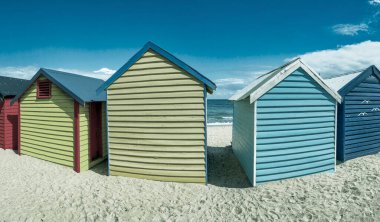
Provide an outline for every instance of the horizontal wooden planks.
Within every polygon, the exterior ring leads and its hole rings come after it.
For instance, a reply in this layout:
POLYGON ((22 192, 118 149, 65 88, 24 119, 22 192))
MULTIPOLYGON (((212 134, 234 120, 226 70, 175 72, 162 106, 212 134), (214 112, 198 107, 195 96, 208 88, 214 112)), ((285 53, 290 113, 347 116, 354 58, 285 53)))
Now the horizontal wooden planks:
POLYGON ((88 170, 90 165, 89 154, 89 121, 88 123, 89 115, 89 104, 85 104, 87 105, 85 107, 81 106, 80 105, 79 110, 80 138, 80 170, 83 171, 88 170))
POLYGON ((301 70, 297 70, 268 92, 257 101, 257 155, 256 173, 257 175, 257 183, 261 183, 305 175, 334 169, 335 163, 335 101, 309 76, 301 70))
POLYGON ((205 153, 204 148, 205 144, 204 117, 205 113, 204 98, 204 86, 188 74, 154 52, 150 51, 145 54, 127 71, 108 88, 108 100, 107 104, 110 154, 110 175, 132 176, 137 178, 154 179, 166 181, 205 183, 205 153))
POLYGON ((247 176, 252 184, 254 184, 253 172, 254 168, 253 152, 253 127, 254 121, 253 117, 254 113, 254 105, 250 105, 249 98, 239 101, 234 102, 234 106, 233 119, 234 123, 233 125, 232 144, 232 148, 235 155, 239 161, 247 176))
POLYGON ((378 128, 380 125, 380 81, 373 75, 371 75, 348 93, 345 97, 344 113, 346 113, 344 117, 345 125, 338 127, 343 127, 342 131, 344 132, 344 140, 341 147, 343 154, 343 161, 361 156, 372 154, 380 151, 380 135, 378 128))
MULTIPOLYGON (((73 115, 74 111, 73 106, 73 99, 52 83, 52 97, 49 99, 36 99, 36 81, 24 94, 21 98, 20 109, 21 114, 20 121, 21 131, 20 135, 21 141, 21 153, 59 164, 72 167, 73 165, 73 115)), ((44 79, 44 77, 40 77, 40 79, 44 79)))

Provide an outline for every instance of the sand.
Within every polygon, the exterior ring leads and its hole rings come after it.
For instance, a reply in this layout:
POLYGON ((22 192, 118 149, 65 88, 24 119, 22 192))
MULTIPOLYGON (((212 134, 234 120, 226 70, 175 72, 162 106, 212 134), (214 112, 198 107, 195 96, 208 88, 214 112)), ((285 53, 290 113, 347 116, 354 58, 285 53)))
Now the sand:
POLYGON ((168 183, 119 177, 105 177, 105 164, 99 165, 95 169, 78 174, 68 168, 26 156, 19 156, 8 150, 0 150, 0 221, 243 221, 380 221, 380 154, 360 158, 338 165, 336 173, 325 173, 261 185, 255 188, 251 187, 230 148, 231 136, 231 126, 216 126, 208 128, 209 136, 209 186, 189 184, 168 183))

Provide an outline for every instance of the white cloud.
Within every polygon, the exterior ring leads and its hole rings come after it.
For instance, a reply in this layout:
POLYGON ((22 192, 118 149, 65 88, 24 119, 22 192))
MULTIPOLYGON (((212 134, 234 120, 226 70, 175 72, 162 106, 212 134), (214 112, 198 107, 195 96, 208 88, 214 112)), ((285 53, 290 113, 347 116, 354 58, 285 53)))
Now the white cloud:
POLYGON ((38 68, 33 66, 26 66, 24 67, 0 67, 0 74, 1 76, 5 76, 24 79, 29 79, 37 72, 38 68))
POLYGON ((109 77, 116 71, 108 68, 102 68, 98 70, 92 71, 83 70, 77 69, 73 69, 59 68, 56 70, 67 72, 81 75, 90 77, 97 78, 105 80, 109 78, 109 77))
POLYGON ((370 16, 368 16, 362 20, 362 22, 358 24, 339 24, 332 26, 332 30, 337 34, 351 36, 355 36, 360 34, 361 33, 367 33, 372 34, 378 32, 378 27, 380 12, 380 8, 376 6, 380 6, 380 0, 369 0, 368 3, 373 6, 373 10, 370 16))
POLYGON ((113 70, 105 67, 103 68, 102 68, 98 70, 94 71, 94 73, 97 73, 110 75, 114 74, 116 71, 117 70, 113 70))
POLYGON ((369 0, 369 4, 377 6, 378 5, 380 5, 380 0, 369 0))
MULTIPOLYGON (((25 66, 23 67, 0 67, 0 76, 5 76, 24 79, 31 79, 35 74, 38 70, 40 68, 38 68, 34 66, 25 66)), ((89 71, 77 69, 55 68, 56 70, 66 72, 97 78, 105 80, 109 78, 109 77, 116 71, 108 68, 102 68, 98 70, 93 71, 89 71)))
POLYGON ((219 79, 215 81, 218 85, 241 85, 245 83, 244 79, 234 78, 227 78, 223 79, 219 79))
POLYGON ((380 42, 374 41, 367 41, 356 44, 342 46, 336 49, 330 49, 307 53, 300 56, 306 63, 312 67, 324 77, 328 77, 335 74, 339 74, 354 71, 361 70, 366 68, 371 65, 376 65, 380 68, 380 42))
POLYGON ((260 71, 254 71, 249 73, 241 73, 243 74, 239 76, 242 78, 236 78, 238 77, 232 78, 224 78, 218 79, 214 81, 217 86, 217 90, 213 96, 217 98, 229 98, 239 90, 243 88, 251 82, 259 75, 266 73, 269 70, 264 70, 260 71))
POLYGON ((359 32, 367 32, 369 31, 369 27, 367 24, 363 23, 355 25, 356 24, 342 24, 334 25, 332 28, 335 33, 343 35, 354 36, 359 34, 359 32))

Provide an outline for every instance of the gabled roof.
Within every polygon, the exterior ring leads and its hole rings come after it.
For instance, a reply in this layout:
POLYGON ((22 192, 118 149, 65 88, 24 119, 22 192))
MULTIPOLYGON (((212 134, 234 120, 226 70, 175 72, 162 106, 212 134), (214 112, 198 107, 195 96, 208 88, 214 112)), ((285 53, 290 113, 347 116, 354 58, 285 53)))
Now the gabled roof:
POLYGON ((41 75, 42 75, 48 79, 69 95, 79 103, 83 105, 87 102, 106 101, 106 92, 102 92, 98 93, 96 91, 97 88, 105 82, 100 79, 84 76, 76 74, 58 71, 49 69, 41 68, 33 77, 30 81, 19 93, 12 101, 12 103, 18 100, 41 75))
POLYGON ((98 92, 105 90, 116 80, 122 75, 135 63, 149 50, 152 50, 171 62, 191 75, 196 79, 206 85, 208 91, 211 93, 216 89, 216 85, 210 80, 188 65, 165 50, 161 48, 155 44, 151 42, 147 42, 142 49, 135 54, 131 59, 112 75, 97 91, 98 92))
POLYGON ((360 71, 343 75, 342 75, 328 79, 326 81, 329 85, 331 87, 337 91, 342 96, 346 95, 349 92, 372 74, 375 75, 380 81, 380 73, 376 66, 372 65, 363 71, 360 71))
POLYGON ((12 96, 16 96, 20 91, 23 87, 29 83, 29 80, 16 78, 10 77, 0 76, 0 95, 1 99, 5 97, 12 96))
POLYGON ((341 103, 341 98, 339 94, 328 86, 320 76, 310 67, 303 63, 299 57, 259 77, 246 87, 239 91, 229 99, 232 100, 237 101, 250 97, 250 103, 253 103, 263 95, 274 87, 293 72, 300 68, 302 69, 311 77, 336 100, 341 103))

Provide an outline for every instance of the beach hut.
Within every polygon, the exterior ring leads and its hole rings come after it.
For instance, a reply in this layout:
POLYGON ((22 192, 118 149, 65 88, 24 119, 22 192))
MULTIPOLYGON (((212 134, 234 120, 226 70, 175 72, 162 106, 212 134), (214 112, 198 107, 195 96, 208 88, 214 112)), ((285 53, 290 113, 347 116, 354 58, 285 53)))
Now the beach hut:
POLYGON ((73 168, 77 172, 86 170, 105 159, 107 157, 106 142, 105 106, 106 94, 101 92, 97 94, 96 89, 105 82, 99 79, 63 72, 41 68, 34 76, 31 80, 12 101, 15 105, 19 100, 20 111, 19 124, 19 154, 27 155, 45 160, 73 168))
POLYGON ((4 149, 17 149, 18 141, 18 126, 19 106, 17 102, 12 106, 10 104, 11 101, 19 92, 29 81, 28 80, 8 77, 0 76, 0 147, 4 149))
POLYGON ((100 87, 99 91, 107 90, 107 100, 109 155, 109 174, 113 175, 164 181, 199 183, 207 183, 207 171, 206 100, 207 92, 212 93, 216 88, 215 84, 188 65, 153 43, 148 43, 100 87))
POLYGON ((343 101, 338 108, 338 129, 337 152, 337 160, 344 161, 362 156, 376 153, 380 151, 380 134, 379 130, 380 122, 380 72, 375 66, 371 66, 363 71, 342 75, 325 81, 340 94, 343 100, 343 101))
POLYGON ((234 101, 233 126, 233 138, 232 143, 233 151, 252 184, 254 185, 272 181, 295 177, 326 171, 334 171, 336 165, 335 161, 336 121, 336 104, 341 101, 341 97, 324 82, 319 75, 298 58, 270 72, 259 77, 248 86, 231 97, 230 100, 234 101))

